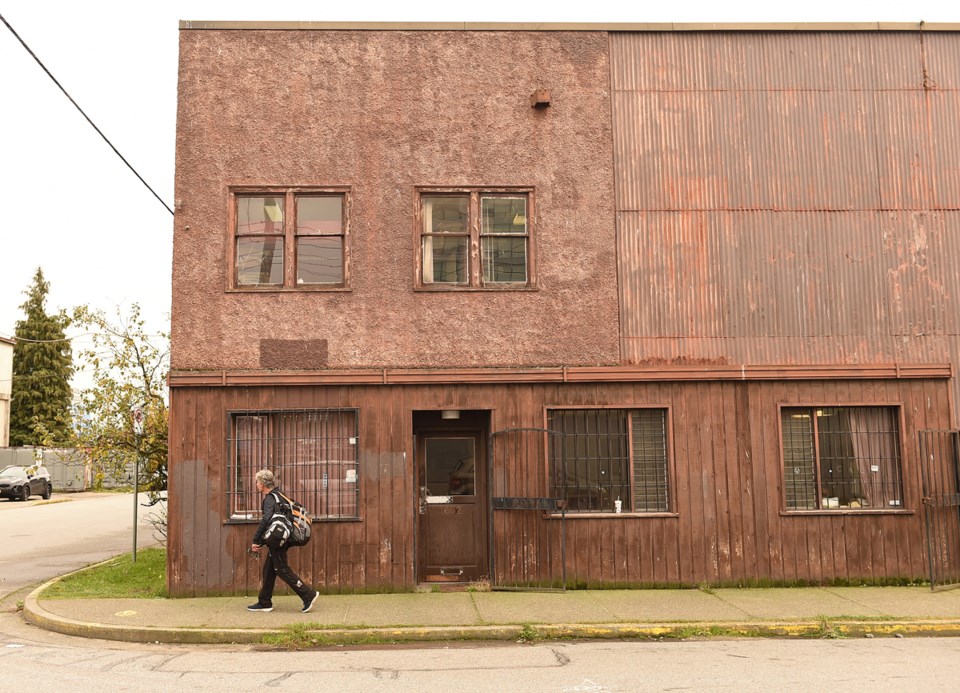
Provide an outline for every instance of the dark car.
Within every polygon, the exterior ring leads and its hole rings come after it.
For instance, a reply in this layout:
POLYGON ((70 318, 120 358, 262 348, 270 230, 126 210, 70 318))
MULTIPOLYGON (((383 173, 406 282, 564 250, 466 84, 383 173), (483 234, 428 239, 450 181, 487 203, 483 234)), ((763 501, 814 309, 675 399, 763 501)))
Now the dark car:
POLYGON ((0 497, 26 501, 32 495, 39 495, 48 500, 52 493, 52 486, 50 474, 44 466, 35 465, 29 467, 9 466, 0 471, 0 497))

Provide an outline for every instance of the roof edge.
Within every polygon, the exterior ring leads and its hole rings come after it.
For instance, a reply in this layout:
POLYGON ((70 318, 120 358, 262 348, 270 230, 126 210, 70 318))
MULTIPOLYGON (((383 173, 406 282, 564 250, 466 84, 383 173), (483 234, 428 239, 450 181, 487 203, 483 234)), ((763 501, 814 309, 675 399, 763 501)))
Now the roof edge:
POLYGON ((722 32, 745 31, 796 32, 928 31, 935 32, 960 31, 960 23, 894 22, 840 22, 716 23, 530 23, 488 22, 324 22, 302 21, 213 21, 179 20, 180 30, 214 30, 325 31, 349 30, 356 31, 488 31, 619 32, 722 32))

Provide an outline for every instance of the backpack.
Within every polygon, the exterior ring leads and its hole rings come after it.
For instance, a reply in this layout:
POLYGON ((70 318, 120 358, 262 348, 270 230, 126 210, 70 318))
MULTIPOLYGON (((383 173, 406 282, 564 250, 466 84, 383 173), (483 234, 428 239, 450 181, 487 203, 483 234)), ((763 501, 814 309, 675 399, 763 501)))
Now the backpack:
POLYGON ((264 541, 270 548, 280 548, 286 545, 293 546, 302 546, 307 544, 311 537, 311 519, 308 510, 301 504, 290 499, 281 493, 272 491, 277 504, 272 518, 263 536, 264 541))

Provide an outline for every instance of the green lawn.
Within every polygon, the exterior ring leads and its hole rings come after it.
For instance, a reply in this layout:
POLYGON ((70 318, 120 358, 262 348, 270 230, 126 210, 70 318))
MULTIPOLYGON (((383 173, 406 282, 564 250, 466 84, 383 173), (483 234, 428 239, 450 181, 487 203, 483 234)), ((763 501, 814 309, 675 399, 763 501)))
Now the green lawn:
POLYGON ((60 580, 42 593, 42 598, 55 599, 101 598, 163 598, 167 596, 166 581, 166 548, 151 548, 137 551, 137 562, 132 562, 131 554, 126 554, 94 568, 82 571, 60 580))

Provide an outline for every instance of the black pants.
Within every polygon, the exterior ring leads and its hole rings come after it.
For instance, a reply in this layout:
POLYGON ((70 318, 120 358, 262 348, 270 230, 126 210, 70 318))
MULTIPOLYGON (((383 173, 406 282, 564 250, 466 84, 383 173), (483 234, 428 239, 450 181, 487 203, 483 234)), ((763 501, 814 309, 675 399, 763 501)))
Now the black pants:
POLYGON ((277 575, 287 583, 304 602, 308 602, 313 598, 315 591, 312 587, 302 582, 289 566, 287 559, 287 546, 279 549, 269 549, 269 554, 267 559, 264 563, 262 575, 262 583, 258 598, 258 604, 265 606, 272 606, 272 597, 277 575))

